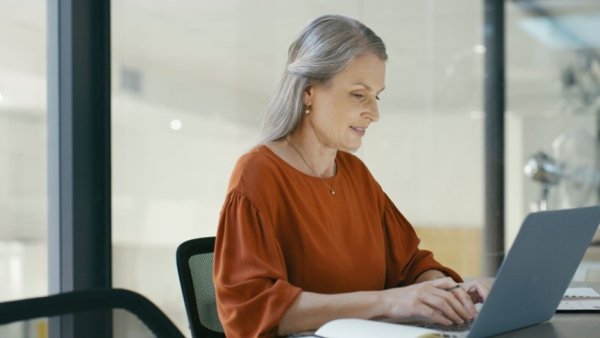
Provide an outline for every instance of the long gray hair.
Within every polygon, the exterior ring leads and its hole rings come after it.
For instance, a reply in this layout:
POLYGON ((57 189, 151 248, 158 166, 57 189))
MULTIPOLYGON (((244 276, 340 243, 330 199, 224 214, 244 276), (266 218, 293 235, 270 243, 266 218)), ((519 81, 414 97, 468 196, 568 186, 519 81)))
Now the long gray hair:
POLYGON ((309 85, 317 83, 326 83, 337 74, 345 69, 354 57, 369 53, 377 55, 381 60, 386 61, 387 57, 386 49, 382 39, 369 28, 355 19, 338 15, 326 15, 317 18, 304 28, 298 37, 289 47, 287 65, 277 91, 268 106, 263 118, 261 143, 279 140, 285 137, 296 129, 299 125, 304 112, 303 93, 309 85))

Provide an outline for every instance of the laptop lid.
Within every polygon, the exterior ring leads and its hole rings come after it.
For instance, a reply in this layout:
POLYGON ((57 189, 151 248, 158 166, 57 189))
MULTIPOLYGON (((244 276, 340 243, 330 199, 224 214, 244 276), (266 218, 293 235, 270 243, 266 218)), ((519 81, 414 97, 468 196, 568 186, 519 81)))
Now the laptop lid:
POLYGON ((467 337, 486 337, 547 321, 552 317, 600 223, 600 206, 538 212, 529 214, 524 221, 514 243, 498 271, 494 284, 467 337))

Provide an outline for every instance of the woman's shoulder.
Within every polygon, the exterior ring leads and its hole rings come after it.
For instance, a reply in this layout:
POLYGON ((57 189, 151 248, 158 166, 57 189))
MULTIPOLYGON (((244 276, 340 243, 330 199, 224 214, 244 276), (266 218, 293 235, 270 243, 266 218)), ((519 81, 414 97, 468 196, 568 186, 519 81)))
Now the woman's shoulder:
POLYGON ((236 164, 234 171, 249 172, 254 172, 257 170, 267 170, 275 168, 280 166, 278 162, 277 156, 266 146, 261 144, 254 147, 242 155, 241 155, 236 164))
POLYGON ((340 166, 342 166, 353 172, 358 171, 362 171, 369 174, 370 177, 370 172, 368 168, 364 162, 357 156, 351 153, 343 151, 338 151, 338 154, 336 160, 340 166))
POLYGON ((281 161, 266 145, 258 145, 248 151, 239 158, 232 173, 229 185, 230 189, 250 184, 254 190, 259 184, 263 185, 268 183, 269 179, 276 175, 280 175, 285 169, 279 162, 281 161))
POLYGON ((245 153, 240 156, 236 164, 236 170, 238 167, 243 168, 250 166, 259 166, 264 165, 265 159, 266 161, 266 156, 265 152, 268 151, 264 145, 256 145, 245 153))
POLYGON ((382 200, 383 190, 376 179, 366 165, 357 155, 347 152, 339 151, 336 160, 341 174, 340 179, 353 185, 357 186, 360 191, 367 195, 372 199, 382 200))

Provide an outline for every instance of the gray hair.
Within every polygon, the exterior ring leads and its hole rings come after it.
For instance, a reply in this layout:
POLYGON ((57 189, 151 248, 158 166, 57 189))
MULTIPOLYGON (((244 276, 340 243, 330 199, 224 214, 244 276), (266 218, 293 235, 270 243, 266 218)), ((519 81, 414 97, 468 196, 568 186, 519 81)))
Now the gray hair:
POLYGON ((337 74, 345 69, 354 58, 360 55, 371 53, 386 61, 387 57, 386 49, 382 39, 369 28, 355 19, 339 15, 326 15, 317 18, 304 28, 298 37, 289 47, 286 69, 275 94, 268 106, 263 118, 261 143, 280 140, 288 135, 298 127, 302 119, 304 110, 303 93, 309 85, 317 83, 326 83, 337 74))

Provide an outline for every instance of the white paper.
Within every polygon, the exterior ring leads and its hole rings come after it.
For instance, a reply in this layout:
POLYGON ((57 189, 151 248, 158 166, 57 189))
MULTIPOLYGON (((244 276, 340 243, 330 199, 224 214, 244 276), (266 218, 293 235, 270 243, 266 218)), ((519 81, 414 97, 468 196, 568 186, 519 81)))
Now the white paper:
POLYGON ((583 287, 585 288, 568 288, 565 293, 563 297, 590 297, 594 298, 596 297, 600 298, 600 294, 593 289, 591 288, 587 288, 583 287))
POLYGON ((568 288, 562 300, 559 305, 557 310, 562 311, 600 311, 600 294, 591 288, 568 288))

